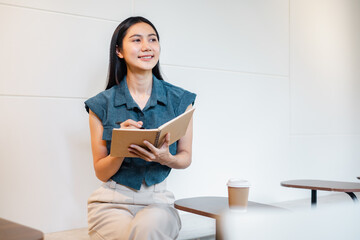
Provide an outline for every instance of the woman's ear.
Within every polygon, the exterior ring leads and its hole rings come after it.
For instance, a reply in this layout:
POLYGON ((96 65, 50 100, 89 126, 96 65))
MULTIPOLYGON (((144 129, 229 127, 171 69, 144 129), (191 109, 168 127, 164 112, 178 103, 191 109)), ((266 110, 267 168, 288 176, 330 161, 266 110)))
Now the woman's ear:
POLYGON ((118 46, 116 48, 116 54, 119 58, 123 58, 123 56, 118 46))

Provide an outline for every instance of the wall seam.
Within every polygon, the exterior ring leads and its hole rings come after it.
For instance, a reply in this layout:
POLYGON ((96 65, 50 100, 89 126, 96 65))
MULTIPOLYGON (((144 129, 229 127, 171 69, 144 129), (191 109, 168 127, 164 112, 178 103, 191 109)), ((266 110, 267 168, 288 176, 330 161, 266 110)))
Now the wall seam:
POLYGON ((4 97, 21 98, 38 98, 55 99, 73 100, 86 100, 89 98, 87 97, 75 97, 57 96, 48 96, 34 95, 16 94, 0 94, 0 97, 4 97))
POLYGON ((114 23, 118 23, 119 21, 119 20, 103 18, 93 16, 78 14, 74 13, 70 13, 58 11, 54 11, 54 10, 38 8, 26 6, 16 5, 17 4, 0 3, 0 6, 5 6, 17 8, 28 9, 42 12, 51 13, 69 16, 83 18, 94 20, 98 20, 110 22, 114 23))
POLYGON ((310 133, 306 134, 293 134, 292 133, 291 138, 306 137, 331 137, 340 136, 355 137, 360 136, 360 134, 356 133, 355 134, 347 133, 316 133, 318 134, 313 133, 310 133))
POLYGON ((187 69, 203 70, 210 71, 223 72, 240 74, 245 75, 262 76, 271 77, 286 78, 290 77, 288 75, 272 74, 261 73, 251 72, 240 71, 225 69, 213 68, 209 67, 209 68, 204 67, 188 66, 182 65, 166 64, 162 63, 161 66, 180 68, 187 69))
POLYGON ((290 138, 292 135, 292 105, 293 107, 292 100, 293 95, 292 97, 293 91, 292 93, 293 75, 293 53, 294 55, 293 46, 293 28, 294 30, 293 23, 293 18, 292 13, 293 15, 292 6, 292 0, 289 0, 289 132, 290 138))

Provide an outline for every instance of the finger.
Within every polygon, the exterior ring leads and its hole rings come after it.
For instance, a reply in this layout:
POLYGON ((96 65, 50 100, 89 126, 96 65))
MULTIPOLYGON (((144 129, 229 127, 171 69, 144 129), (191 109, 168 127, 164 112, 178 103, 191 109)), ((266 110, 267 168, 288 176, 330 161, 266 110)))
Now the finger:
POLYGON ((128 148, 129 152, 137 156, 137 157, 149 162, 152 162, 149 158, 143 155, 134 149, 130 148, 129 149, 128 148))
POLYGON ((165 136, 165 137, 161 145, 159 146, 164 147, 168 147, 170 144, 170 133, 167 133, 165 136))
POLYGON ((156 153, 157 149, 154 145, 149 142, 145 140, 144 142, 143 142, 146 146, 151 152, 156 153))
POLYGON ((143 148, 137 145, 132 145, 134 144, 130 145, 130 149, 131 148, 137 151, 137 152, 151 160, 154 160, 155 158, 154 154, 151 152, 150 152, 143 148))
POLYGON ((129 119, 125 121, 121 124, 121 127, 126 128, 141 128, 143 124, 143 123, 144 122, 140 121, 137 122, 131 119, 129 119))
POLYGON ((165 139, 167 141, 165 141, 168 145, 170 142, 170 133, 167 133, 165 139))

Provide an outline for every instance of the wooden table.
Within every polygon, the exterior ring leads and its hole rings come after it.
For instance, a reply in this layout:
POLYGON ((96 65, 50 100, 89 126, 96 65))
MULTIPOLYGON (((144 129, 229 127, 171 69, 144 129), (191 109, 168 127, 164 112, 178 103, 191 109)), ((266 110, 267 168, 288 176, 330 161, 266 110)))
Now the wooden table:
MULTIPOLYGON (((200 197, 188 198, 176 200, 174 204, 175 208, 184 211, 212 218, 216 220, 219 219, 221 215, 224 211, 229 209, 228 201, 228 197, 216 197, 211 196, 207 197, 200 197)), ((286 211, 286 210, 278 207, 249 201, 248 203, 247 212, 258 211, 258 210, 265 211, 273 211, 275 210, 286 211)), ((220 239, 219 233, 218 228, 219 230, 218 222, 216 221, 216 239, 220 239)))
POLYGON ((0 239, 3 240, 42 240, 44 239, 43 234, 41 231, 22 225, 0 218, 0 239))
POLYGON ((342 192, 346 193, 352 198, 354 202, 358 202, 358 200, 354 192, 360 192, 360 183, 354 182, 344 182, 334 181, 318 180, 303 179, 299 180, 293 180, 285 181, 281 182, 281 186, 294 188, 311 189, 311 202, 312 206, 316 206, 317 202, 317 190, 327 191, 342 192))

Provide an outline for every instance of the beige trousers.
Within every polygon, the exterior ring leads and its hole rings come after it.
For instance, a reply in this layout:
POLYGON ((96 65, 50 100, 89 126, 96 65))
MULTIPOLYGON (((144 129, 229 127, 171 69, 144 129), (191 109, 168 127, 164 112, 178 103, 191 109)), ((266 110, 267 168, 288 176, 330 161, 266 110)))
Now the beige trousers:
POLYGON ((88 200, 88 220, 89 234, 92 240, 165 240, 176 239, 181 227, 180 219, 177 210, 173 207, 174 197, 172 193, 166 190, 166 181, 149 187, 143 184, 138 191, 116 183, 110 179, 93 193, 88 200))

